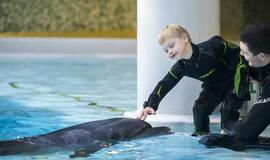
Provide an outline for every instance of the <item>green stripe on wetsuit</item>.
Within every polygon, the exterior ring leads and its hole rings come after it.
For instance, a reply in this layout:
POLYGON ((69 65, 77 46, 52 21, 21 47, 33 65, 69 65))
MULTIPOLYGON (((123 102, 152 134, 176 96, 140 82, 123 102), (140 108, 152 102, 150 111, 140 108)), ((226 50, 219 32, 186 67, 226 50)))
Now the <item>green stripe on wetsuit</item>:
POLYGON ((173 74, 171 70, 170 71, 169 73, 176 79, 179 80, 179 78, 175 75, 173 74))
POLYGON ((199 77, 200 78, 202 79, 207 77, 211 75, 215 70, 216 69, 213 69, 211 70, 207 73, 199 77))
MULTIPOLYGON (((236 93, 237 96, 239 96, 240 87, 241 79, 241 71, 242 67, 244 69, 246 68, 245 63, 244 65, 241 57, 239 54, 239 56, 240 62, 238 64, 236 68, 236 71, 234 77, 234 89, 236 93)), ((224 54, 225 56, 228 47, 233 49, 233 47, 234 49, 236 45, 229 43, 228 44, 225 42, 223 42, 224 46, 223 56, 224 54)))
POLYGON ((242 68, 246 69, 246 65, 244 64, 243 63, 241 56, 239 55, 240 62, 238 64, 236 68, 236 72, 234 78, 234 88, 236 92, 236 95, 239 96, 239 91, 241 80, 241 70, 242 68))
POLYGON ((159 97, 160 99, 161 97, 160 93, 163 86, 161 85, 158 90, 157 94, 159 97))
POLYGON ((223 57, 225 54, 227 49, 227 45, 226 42, 223 42, 224 46, 223 57))

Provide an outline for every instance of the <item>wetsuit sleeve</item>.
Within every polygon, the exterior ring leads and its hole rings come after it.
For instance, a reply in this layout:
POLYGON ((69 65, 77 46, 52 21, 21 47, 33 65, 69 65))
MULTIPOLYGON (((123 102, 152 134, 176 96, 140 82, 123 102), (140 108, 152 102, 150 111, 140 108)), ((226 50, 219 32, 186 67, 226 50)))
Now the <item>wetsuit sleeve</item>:
POLYGON ((248 64, 244 57, 243 56, 239 56, 239 63, 236 67, 234 78, 234 89, 238 98, 242 99, 246 99, 246 100, 250 99, 249 87, 250 79, 249 69, 248 64))
POLYGON ((236 136, 241 139, 253 139, 258 137, 270 123, 270 115, 269 117, 270 109, 270 76, 268 76, 263 82, 261 96, 252 107, 246 116, 240 121, 236 123, 235 123, 234 127, 236 132, 236 136))
POLYGON ((240 55, 240 48, 236 45, 230 42, 224 41, 223 42, 224 46, 223 55, 224 61, 228 68, 233 68, 235 73, 234 76, 234 90, 238 98, 242 99, 246 99, 246 100, 250 98, 249 91, 249 68, 248 63, 243 56, 240 55))
POLYGON ((158 82, 158 83, 151 94, 150 95, 148 99, 144 104, 144 108, 148 106, 150 106, 155 110, 157 110, 160 102, 171 89, 181 80, 184 75, 184 68, 182 63, 181 62, 177 62, 170 70, 162 80, 158 82))

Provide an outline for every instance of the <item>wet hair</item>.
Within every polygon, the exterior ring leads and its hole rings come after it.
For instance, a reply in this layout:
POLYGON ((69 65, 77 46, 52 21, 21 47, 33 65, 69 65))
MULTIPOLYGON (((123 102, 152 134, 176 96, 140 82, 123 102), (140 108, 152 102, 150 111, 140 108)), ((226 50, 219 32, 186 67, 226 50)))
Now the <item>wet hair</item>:
POLYGON ((240 37, 240 41, 241 41, 246 44, 249 50, 250 51, 255 55, 256 55, 262 52, 266 54, 270 55, 270 23, 268 22, 266 23, 258 23, 246 26, 241 32, 240 37))
POLYGON ((181 38, 184 33, 186 33, 188 37, 188 39, 191 43, 191 39, 189 35, 189 34, 186 29, 179 25, 173 24, 172 24, 165 26, 160 32, 158 38, 159 44, 163 44, 168 38, 181 38))

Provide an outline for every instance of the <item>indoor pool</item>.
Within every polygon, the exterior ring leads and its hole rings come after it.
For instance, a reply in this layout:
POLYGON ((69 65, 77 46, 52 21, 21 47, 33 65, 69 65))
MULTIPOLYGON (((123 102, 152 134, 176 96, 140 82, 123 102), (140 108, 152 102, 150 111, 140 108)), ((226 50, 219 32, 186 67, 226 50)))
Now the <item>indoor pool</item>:
MULTIPOLYGON (((47 133, 62 128, 85 122, 122 116, 124 112, 136 110, 136 60, 135 56, 113 56, 101 55, 97 56, 93 55, 89 56, 85 55, 78 56, 50 55, 31 56, 19 55, 14 56, 4 55, 0 55, 0 140, 10 139, 47 133)), ((242 152, 237 152, 221 148, 208 148, 198 143, 198 138, 189 136, 193 130, 193 125, 185 123, 152 123, 153 126, 167 126, 171 127, 175 134, 121 142, 108 148, 104 148, 86 158, 77 158, 80 159, 103 160, 156 160, 163 159, 174 160, 179 159, 183 160, 188 159, 192 160, 201 159, 225 160, 250 159, 269 159, 270 151, 258 150, 250 150, 242 152)), ((68 159, 71 152, 65 151, 60 151, 53 153, 27 155, 5 156, 0 158, 8 160, 21 159, 35 159, 39 160, 56 159, 68 159)), ((211 126, 212 131, 218 132, 219 126, 216 124, 211 126)), ((269 136, 269 129, 263 133, 269 136)))

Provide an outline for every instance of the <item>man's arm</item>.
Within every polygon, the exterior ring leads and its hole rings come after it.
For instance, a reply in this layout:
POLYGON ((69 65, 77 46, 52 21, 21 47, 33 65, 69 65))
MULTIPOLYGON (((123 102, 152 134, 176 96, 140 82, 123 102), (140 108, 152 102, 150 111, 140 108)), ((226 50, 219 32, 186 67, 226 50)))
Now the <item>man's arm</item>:
POLYGON ((260 97, 252 107, 245 117, 234 125, 236 136, 241 139, 253 139, 260 135, 269 124, 270 122, 270 115, 269 117, 270 109, 270 91, 269 93, 270 87, 270 76, 266 77, 263 83, 263 85, 262 92, 260 97))

